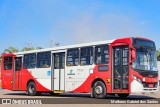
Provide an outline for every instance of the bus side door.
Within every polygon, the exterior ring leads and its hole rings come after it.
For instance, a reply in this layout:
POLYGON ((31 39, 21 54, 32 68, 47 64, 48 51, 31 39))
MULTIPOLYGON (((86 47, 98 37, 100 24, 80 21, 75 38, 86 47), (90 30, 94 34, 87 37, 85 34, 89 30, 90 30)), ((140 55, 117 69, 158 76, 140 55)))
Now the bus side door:
POLYGON ((53 53, 54 58, 53 63, 53 69, 54 67, 53 72, 53 80, 52 84, 54 92, 55 91, 64 91, 65 89, 65 52, 61 52, 57 53, 53 53))
POLYGON ((13 56, 2 56, 2 60, 1 71, 1 76, 2 84, 2 88, 12 90, 13 87, 12 86, 13 70, 13 56))
POLYGON ((14 60, 14 65, 13 78, 13 90, 20 90, 21 76, 22 62, 22 57, 15 57, 14 60))
POLYGON ((114 86, 113 91, 116 92, 129 92, 129 46, 117 46, 113 47, 113 88, 114 86))

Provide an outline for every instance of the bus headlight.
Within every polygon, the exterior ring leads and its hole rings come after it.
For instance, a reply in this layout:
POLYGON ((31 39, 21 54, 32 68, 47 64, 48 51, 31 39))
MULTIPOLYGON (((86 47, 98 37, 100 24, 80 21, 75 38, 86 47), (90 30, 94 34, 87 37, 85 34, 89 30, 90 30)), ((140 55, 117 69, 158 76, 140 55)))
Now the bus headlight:
POLYGON ((134 75, 133 74, 133 79, 139 82, 140 83, 142 83, 141 79, 137 77, 134 75))

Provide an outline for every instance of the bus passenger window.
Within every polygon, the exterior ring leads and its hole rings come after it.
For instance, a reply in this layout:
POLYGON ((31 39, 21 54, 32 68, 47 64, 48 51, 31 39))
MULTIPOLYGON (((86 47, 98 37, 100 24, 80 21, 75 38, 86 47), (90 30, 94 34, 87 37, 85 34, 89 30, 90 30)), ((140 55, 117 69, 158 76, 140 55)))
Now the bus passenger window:
POLYGON ((38 53, 37 56, 37 68, 49 68, 51 64, 51 52, 44 52, 42 53, 38 53))
POLYGON ((59 59, 60 61, 59 57, 60 59, 59 54, 55 54, 54 59, 54 69, 59 69, 60 68, 59 64, 60 66, 59 62, 60 64, 59 59))
POLYGON ((93 47, 84 47, 86 48, 81 48, 80 62, 81 65, 92 65, 93 63, 93 47))
POLYGON ((79 48, 75 48, 77 49, 69 49, 67 52, 67 66, 78 66, 79 62, 79 48))
POLYGON ((12 57, 4 57, 4 70, 11 70, 12 68, 12 57))
POLYGON ((55 53, 54 56, 54 69, 64 69, 65 67, 65 53, 55 53))
POLYGON ((99 45, 101 46, 96 46, 95 49, 95 64, 107 64, 109 61, 109 46, 107 45, 99 45))
POLYGON ((22 66, 22 58, 20 56, 19 58, 15 58, 15 71, 20 71, 22 66))
POLYGON ((32 69, 30 68, 35 68, 36 64, 36 53, 32 53, 34 54, 28 54, 24 55, 24 60, 23 67, 25 68, 32 69))

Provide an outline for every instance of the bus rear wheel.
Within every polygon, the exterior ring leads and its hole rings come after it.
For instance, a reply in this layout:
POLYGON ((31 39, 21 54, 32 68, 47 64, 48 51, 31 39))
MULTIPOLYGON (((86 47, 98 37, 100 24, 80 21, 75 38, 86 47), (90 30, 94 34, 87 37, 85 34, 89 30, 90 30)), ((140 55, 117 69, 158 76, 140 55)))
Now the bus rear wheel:
POLYGON ((101 99, 106 97, 106 89, 105 84, 101 81, 96 81, 93 86, 93 92, 92 93, 95 98, 101 99))
POLYGON ((117 95, 121 98, 126 98, 130 95, 128 94, 119 94, 117 95))
POLYGON ((34 96, 38 94, 36 90, 36 86, 35 82, 29 82, 28 86, 27 87, 27 92, 29 96, 34 96))

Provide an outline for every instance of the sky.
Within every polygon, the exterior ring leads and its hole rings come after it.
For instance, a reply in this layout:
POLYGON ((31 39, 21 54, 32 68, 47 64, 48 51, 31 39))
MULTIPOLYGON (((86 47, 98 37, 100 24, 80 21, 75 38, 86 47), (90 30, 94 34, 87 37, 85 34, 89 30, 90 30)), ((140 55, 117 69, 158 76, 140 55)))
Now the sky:
POLYGON ((148 38, 155 41, 158 50, 160 47, 160 0, 0 0, 0 53, 10 46, 16 47, 20 50, 26 46, 49 48, 51 43, 50 41, 53 40, 53 45, 56 43, 60 43, 61 46, 64 45, 78 44, 81 43, 97 41, 114 39, 126 37, 138 36, 148 38))

